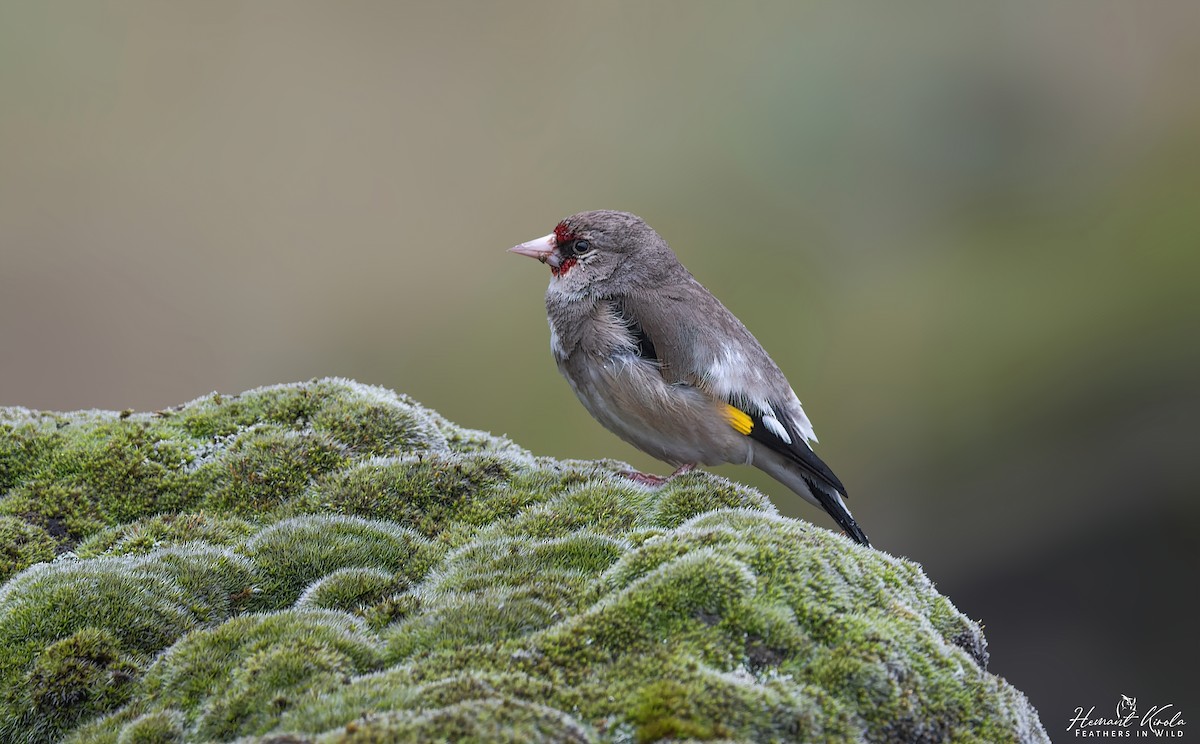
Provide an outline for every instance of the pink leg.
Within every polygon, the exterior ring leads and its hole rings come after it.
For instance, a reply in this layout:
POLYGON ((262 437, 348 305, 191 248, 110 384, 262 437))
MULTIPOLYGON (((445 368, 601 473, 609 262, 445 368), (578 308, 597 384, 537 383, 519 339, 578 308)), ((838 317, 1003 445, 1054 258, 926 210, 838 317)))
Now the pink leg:
POLYGON ((670 475, 665 477, 634 471, 620 471, 621 475, 641 484, 654 487, 660 487, 676 476, 685 474, 695 469, 696 464, 684 464, 679 467, 670 475))

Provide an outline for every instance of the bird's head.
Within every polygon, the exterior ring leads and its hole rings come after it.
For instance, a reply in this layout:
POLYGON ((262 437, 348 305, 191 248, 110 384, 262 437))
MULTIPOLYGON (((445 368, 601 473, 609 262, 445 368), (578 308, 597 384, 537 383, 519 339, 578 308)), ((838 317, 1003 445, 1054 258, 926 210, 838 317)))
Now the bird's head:
POLYGON ((630 213, 606 210, 598 210, 578 213, 561 221, 549 235, 509 248, 511 252, 534 258, 551 266, 551 288, 570 294, 614 294, 654 282, 664 269, 678 264, 663 239, 639 217, 630 213))

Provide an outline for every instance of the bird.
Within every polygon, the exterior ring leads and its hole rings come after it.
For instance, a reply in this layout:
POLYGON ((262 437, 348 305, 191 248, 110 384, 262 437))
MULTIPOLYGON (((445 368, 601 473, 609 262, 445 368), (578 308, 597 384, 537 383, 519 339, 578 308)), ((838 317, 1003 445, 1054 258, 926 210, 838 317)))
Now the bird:
POLYGON ((810 420, 784 374, 745 325, 682 265, 666 241, 640 217, 624 211, 598 210, 577 213, 560 221, 548 235, 514 246, 509 251, 548 264, 551 274, 545 298, 552 353, 559 370, 585 408, 602 426, 640 450, 677 468, 668 478, 631 472, 626 475, 647 485, 659 485, 700 465, 745 464, 762 470, 813 505, 823 508, 852 541, 868 547, 871 543, 846 507, 846 487, 811 447, 817 441, 810 420))

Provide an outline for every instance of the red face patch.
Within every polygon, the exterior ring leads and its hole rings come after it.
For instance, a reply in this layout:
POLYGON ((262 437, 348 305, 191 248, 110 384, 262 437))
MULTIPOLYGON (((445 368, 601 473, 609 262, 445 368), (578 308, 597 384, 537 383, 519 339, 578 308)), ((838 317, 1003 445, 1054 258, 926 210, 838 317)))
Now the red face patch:
MULTIPOLYGON (((564 246, 577 238, 565 221, 561 221, 554 229, 554 235, 557 251, 557 246, 564 246)), ((557 268, 551 267, 552 274, 556 277, 564 276, 572 267, 576 265, 577 261, 574 257, 567 257, 557 268)))
POLYGON ((561 221, 554 229, 554 234, 557 245, 562 245, 570 241, 575 239, 575 235, 565 221, 561 221))
POLYGON ((574 257, 565 259, 558 268, 551 267, 552 274, 556 277, 564 276, 570 269, 576 265, 577 261, 574 257))

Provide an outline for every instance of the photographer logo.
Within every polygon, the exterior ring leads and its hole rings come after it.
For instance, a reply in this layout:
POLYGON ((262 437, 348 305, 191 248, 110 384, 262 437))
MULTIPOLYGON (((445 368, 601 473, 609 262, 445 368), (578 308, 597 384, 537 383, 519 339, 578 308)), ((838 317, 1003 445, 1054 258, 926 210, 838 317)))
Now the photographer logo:
POLYGON ((1139 712, 1137 698, 1122 694, 1115 705, 1115 717, 1109 717, 1102 713, 1098 714, 1094 705, 1089 708, 1077 707, 1074 716, 1068 720, 1067 730, 1076 738, 1096 738, 1183 739, 1186 722, 1180 710, 1172 703, 1151 706, 1139 712))

